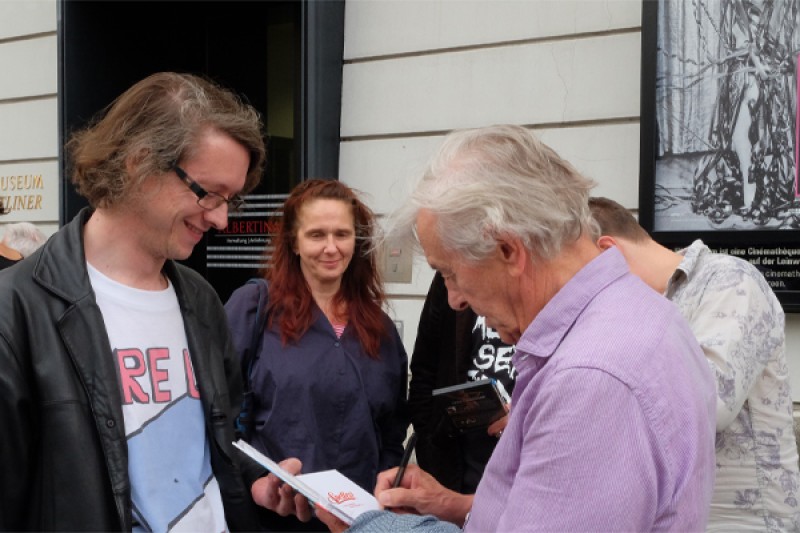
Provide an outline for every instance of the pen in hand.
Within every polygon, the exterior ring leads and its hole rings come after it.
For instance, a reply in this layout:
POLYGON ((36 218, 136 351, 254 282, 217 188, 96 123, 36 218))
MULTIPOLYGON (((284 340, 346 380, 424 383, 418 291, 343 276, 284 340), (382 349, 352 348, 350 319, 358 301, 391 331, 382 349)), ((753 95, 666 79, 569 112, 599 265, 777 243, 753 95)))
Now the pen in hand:
POLYGON ((399 487, 410 459, 416 443, 417 437, 416 433, 414 431, 409 438, 396 475, 391 488, 395 488, 399 487))

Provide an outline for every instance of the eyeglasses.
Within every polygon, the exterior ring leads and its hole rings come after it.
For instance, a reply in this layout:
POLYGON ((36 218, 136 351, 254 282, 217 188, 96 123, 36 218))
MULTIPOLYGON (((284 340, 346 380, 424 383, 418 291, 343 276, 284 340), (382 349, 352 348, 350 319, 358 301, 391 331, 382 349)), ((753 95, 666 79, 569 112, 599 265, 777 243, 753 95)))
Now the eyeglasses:
POLYGON ((176 165, 171 166, 176 174, 190 189, 197 197, 197 204, 202 208, 209 211, 216 209, 226 203, 228 210, 234 212, 239 211, 243 208, 245 203, 242 197, 235 194, 228 198, 216 193, 207 191, 189 176, 183 169, 176 165))

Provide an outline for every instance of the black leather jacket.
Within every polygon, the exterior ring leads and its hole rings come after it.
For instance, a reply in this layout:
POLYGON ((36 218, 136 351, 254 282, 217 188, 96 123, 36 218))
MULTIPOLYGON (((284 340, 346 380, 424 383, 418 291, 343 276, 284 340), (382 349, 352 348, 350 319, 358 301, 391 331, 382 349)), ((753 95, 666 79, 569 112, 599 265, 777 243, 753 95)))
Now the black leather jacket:
MULTIPOLYGON (((131 530, 131 495, 119 381, 102 316, 87 275, 81 230, 91 213, 86 209, 29 258, 0 273, 0 530, 131 530)), ((241 395, 241 377, 229 337, 224 310, 215 292, 197 272, 169 261, 164 268, 175 287, 184 320, 187 339, 205 415, 212 467, 220 486, 229 529, 257 530, 249 486, 264 470, 240 456, 231 443, 234 437, 232 417, 241 395)))

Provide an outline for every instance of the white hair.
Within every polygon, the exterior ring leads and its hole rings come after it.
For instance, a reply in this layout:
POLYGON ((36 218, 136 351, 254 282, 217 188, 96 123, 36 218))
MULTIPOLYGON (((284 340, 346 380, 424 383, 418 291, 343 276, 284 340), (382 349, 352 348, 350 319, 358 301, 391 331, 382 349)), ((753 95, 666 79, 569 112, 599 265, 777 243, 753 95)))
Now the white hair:
POLYGON ((23 257, 27 257, 39 248, 47 239, 46 235, 34 225, 28 222, 20 222, 6 225, 2 242, 8 246, 18 251, 23 257))
POLYGON ((489 127, 455 131, 447 135, 405 204, 388 217, 386 238, 416 242, 416 220, 421 209, 427 210, 436 217, 437 234, 444 248, 454 252, 467 261, 477 262, 485 258, 495 249, 497 237, 512 235, 520 238, 528 250, 545 260, 555 257, 565 243, 577 240, 584 233, 591 236, 595 224, 588 206, 589 193, 596 183, 582 175, 530 131, 520 126, 500 125, 489 127))

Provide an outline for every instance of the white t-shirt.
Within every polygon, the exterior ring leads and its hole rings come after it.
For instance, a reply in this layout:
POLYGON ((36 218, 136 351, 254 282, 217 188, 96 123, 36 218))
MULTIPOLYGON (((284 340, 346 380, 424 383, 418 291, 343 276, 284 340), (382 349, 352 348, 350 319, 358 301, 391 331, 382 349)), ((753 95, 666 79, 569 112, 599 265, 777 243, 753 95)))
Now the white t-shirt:
POLYGON ((163 291, 148 291, 128 287, 107 277, 87 263, 89 277, 102 313, 119 376, 129 460, 128 468, 132 491, 134 531, 227 531, 219 487, 211 469, 204 417, 188 349, 188 345, 175 290, 171 283, 163 291))

